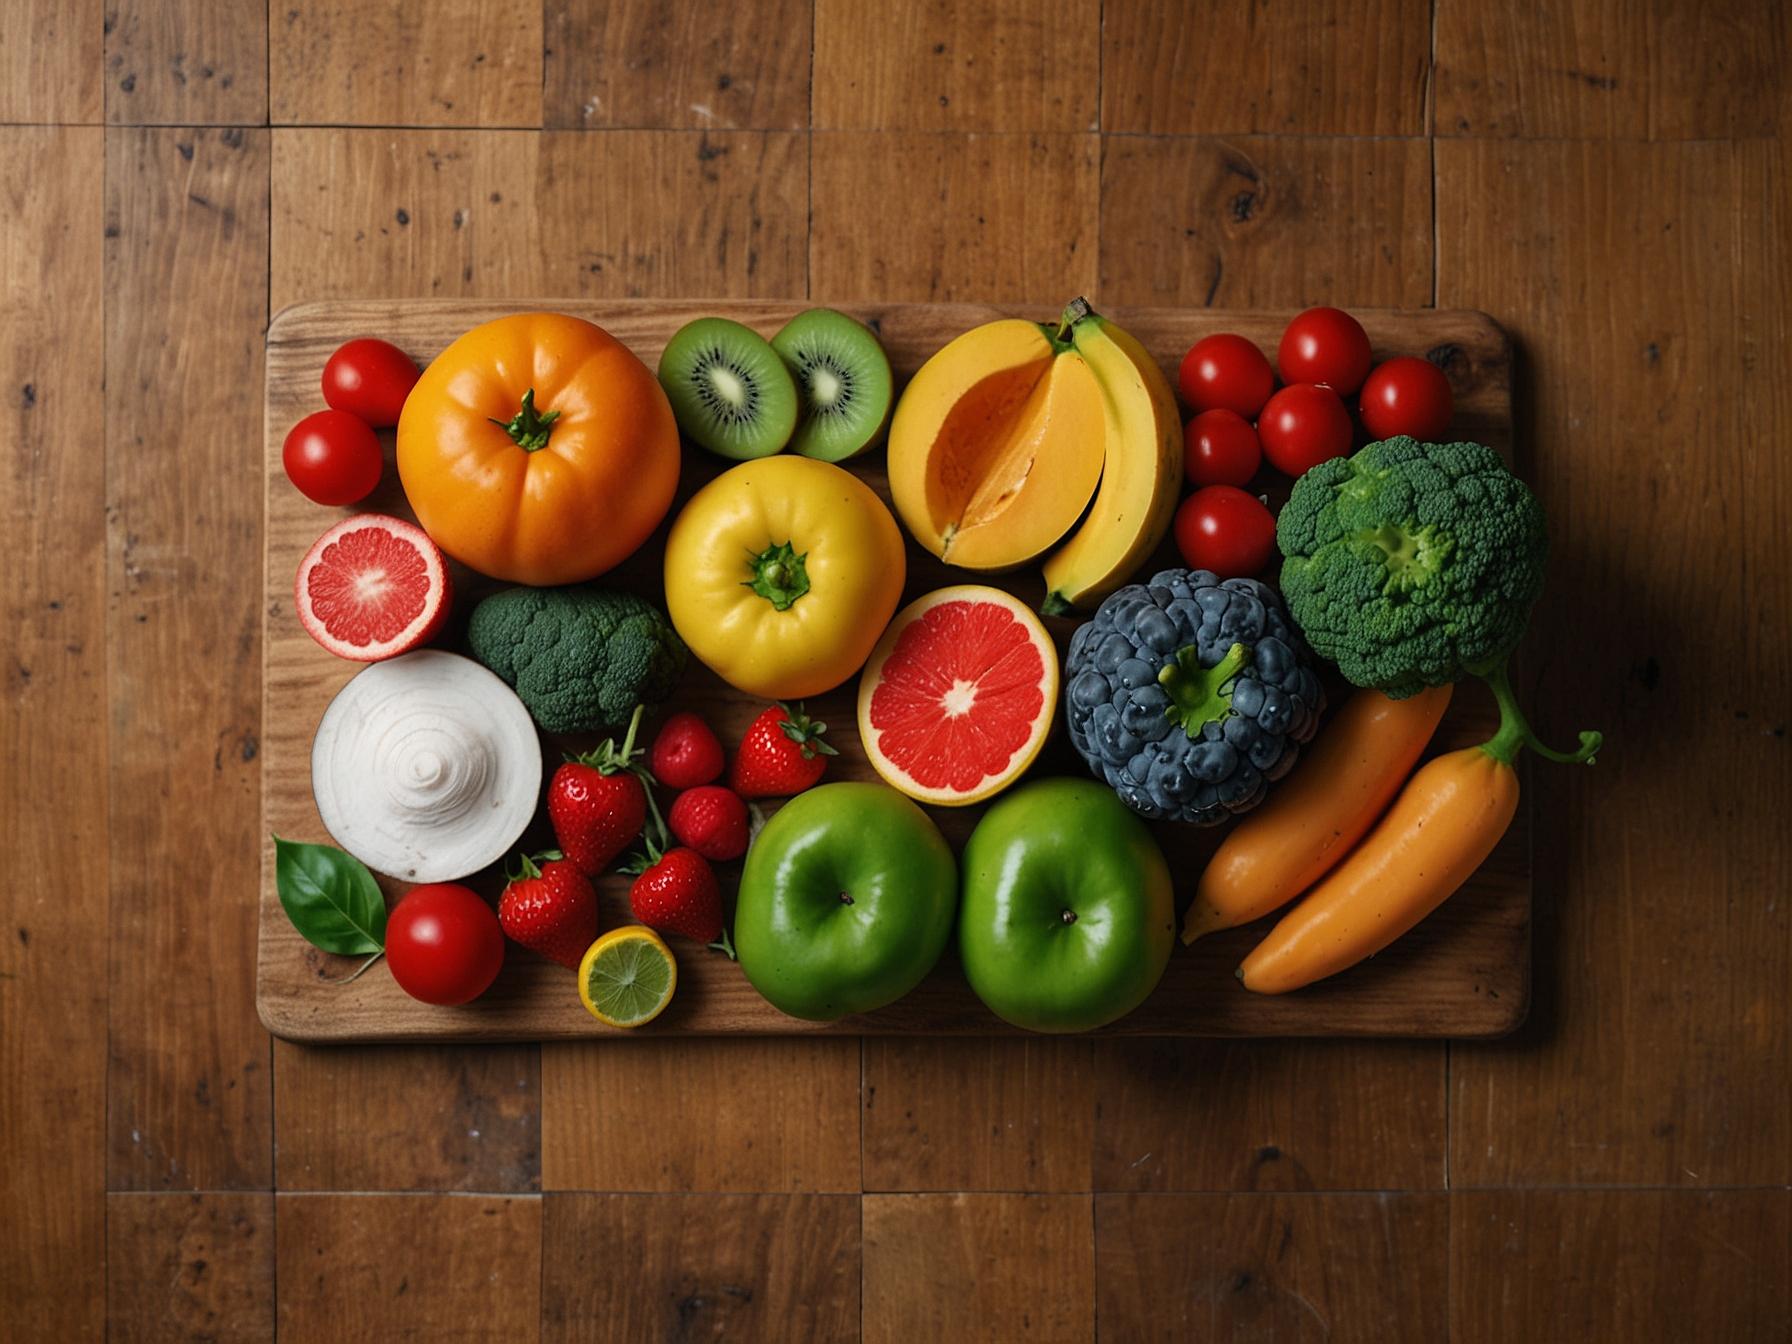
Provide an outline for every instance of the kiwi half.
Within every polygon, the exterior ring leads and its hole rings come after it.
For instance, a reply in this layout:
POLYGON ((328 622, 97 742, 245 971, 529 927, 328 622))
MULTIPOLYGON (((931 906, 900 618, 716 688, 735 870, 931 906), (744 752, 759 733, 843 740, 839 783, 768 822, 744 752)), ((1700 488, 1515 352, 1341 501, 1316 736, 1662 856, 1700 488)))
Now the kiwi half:
POLYGON ((675 334, 662 353, 657 373, 683 434, 701 446, 726 458, 745 460, 776 454, 790 441, 798 420, 799 400, 796 385, 784 361, 765 339, 743 324, 724 318, 708 317, 689 322, 675 334))
POLYGON ((773 337, 771 344, 790 369, 801 395, 802 413, 790 446, 800 454, 833 463, 850 458, 880 443, 887 430, 893 402, 893 381, 889 361, 876 336, 859 321, 831 309, 813 309, 797 315, 773 337))

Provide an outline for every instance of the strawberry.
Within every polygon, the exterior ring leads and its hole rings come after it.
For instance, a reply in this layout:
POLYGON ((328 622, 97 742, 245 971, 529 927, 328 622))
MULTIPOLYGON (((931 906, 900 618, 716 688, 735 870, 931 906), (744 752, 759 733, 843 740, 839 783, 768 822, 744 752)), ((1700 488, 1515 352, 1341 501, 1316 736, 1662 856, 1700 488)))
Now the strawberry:
POLYGON ((647 857, 637 860, 643 866, 629 892, 630 906, 636 919, 661 932, 681 935, 705 944, 713 944, 723 937, 722 896, 717 878, 707 859, 690 847, 676 847, 662 855, 650 844, 647 857))
POLYGON ((599 917, 597 900, 590 882, 578 866, 554 850, 533 856, 523 856, 520 875, 506 874, 509 881, 500 898, 498 912, 500 925, 512 940, 574 970, 598 934, 599 917))
POLYGON ((548 813, 562 853, 590 878, 600 875, 642 831, 652 801, 649 788, 653 779, 638 762, 643 753, 634 744, 644 707, 637 706, 621 749, 609 738, 592 752, 570 758, 556 770, 548 790, 548 813))
POLYGON ((681 712, 670 717, 660 730, 651 751, 650 770, 659 781, 674 790, 686 790, 710 784, 722 775, 725 763, 722 745, 704 720, 695 713, 681 712))
POLYGON ((738 858, 746 852, 749 839, 749 819, 747 805, 735 792, 723 786, 705 785, 683 791, 674 801, 667 818, 670 829, 677 840, 710 860, 725 861, 738 858))
POLYGON ((729 784, 742 799, 789 796, 817 784, 825 769, 825 758, 838 753, 822 739, 827 724, 810 720, 800 706, 794 712, 781 702, 761 712, 745 733, 729 773, 729 784))

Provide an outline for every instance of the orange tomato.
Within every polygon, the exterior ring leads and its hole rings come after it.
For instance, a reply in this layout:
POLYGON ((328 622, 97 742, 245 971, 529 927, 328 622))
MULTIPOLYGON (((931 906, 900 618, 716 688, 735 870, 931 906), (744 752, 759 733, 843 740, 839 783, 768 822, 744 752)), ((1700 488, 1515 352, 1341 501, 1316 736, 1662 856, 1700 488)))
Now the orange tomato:
POLYGON ((539 312, 500 318, 465 333, 430 364, 408 396, 397 429, 397 465, 403 488, 420 524, 446 553, 484 575, 533 586, 582 582, 614 567, 646 541, 671 505, 679 477, 681 447, 672 410, 654 374, 620 342, 589 321, 539 312))

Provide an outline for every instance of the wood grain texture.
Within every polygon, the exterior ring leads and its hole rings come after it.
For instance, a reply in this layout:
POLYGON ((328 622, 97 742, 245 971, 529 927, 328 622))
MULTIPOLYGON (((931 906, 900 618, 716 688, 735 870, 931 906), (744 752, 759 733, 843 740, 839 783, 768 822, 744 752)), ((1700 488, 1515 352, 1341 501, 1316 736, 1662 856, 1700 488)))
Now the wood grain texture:
POLYGON ((542 1209, 540 1197, 373 1194, 281 1194, 277 1196, 278 1339, 284 1344, 378 1344, 395 1339, 426 1339, 435 1344, 487 1344, 491 1340, 534 1341, 541 1332, 542 1209))
POLYGON ((867 1039, 864 1044, 865 1094, 863 1118, 864 1188, 869 1191, 991 1191, 1080 1192, 1090 1190, 1090 1157, 1097 1105, 1095 1056, 1089 1041, 1031 1038, 1019 1040, 867 1039))
POLYGON ((931 1341, 978 1344, 1019 1339, 1082 1340, 1093 1337, 1095 1326, 1095 1252, 1090 1195, 962 1194, 865 1195, 863 1202, 865 1344, 924 1344, 931 1341))
POLYGON ((975 131, 1074 133, 1098 130, 1103 9, 1098 0, 1066 0, 1046 6, 1021 0, 907 0, 870 6, 849 0, 816 0, 814 20, 814 126, 820 130, 975 131))
POLYGON ((1096 284, 1100 140, 1092 134, 999 135, 821 132, 812 135, 811 297, 826 302, 909 301, 1032 302, 1054 310, 1096 284))
POLYGON ((1707 1191, 1617 1190, 1461 1191, 1450 1198, 1450 1276, 1453 1298, 1449 1337, 1484 1344, 1515 1344, 1536 1339, 1623 1340, 1630 1344, 1662 1344, 1693 1339, 1719 1344, 1786 1339, 1792 1279, 1792 1198, 1784 1189, 1707 1191))
POLYGON ((1649 0, 1606 0, 1599 4, 1482 3, 1478 0, 1437 0, 1435 132, 1440 136, 1597 138, 1652 140, 1784 136, 1792 126, 1792 88, 1784 76, 1792 53, 1792 25, 1784 4, 1752 2, 1724 5, 1675 4, 1649 0))
POLYGON ((1792 1153, 1792 1099, 1787 1090, 1792 949, 1786 816, 1792 812, 1792 756, 1785 734, 1792 697, 1792 638, 1781 615, 1792 605, 1788 462, 1776 429, 1792 416, 1787 161, 1781 144, 1507 143, 1439 142, 1440 294, 1446 303, 1480 303, 1508 315, 1529 373, 1520 458, 1552 519, 1551 575, 1520 653, 1519 695, 1545 741, 1571 741, 1579 728, 1605 729, 1608 747, 1590 771, 1535 763, 1528 788, 1536 813, 1537 1022, 1504 1047, 1459 1051, 1452 1069, 1452 1184, 1787 1184, 1792 1153), (1663 779, 1700 780, 1695 798, 1662 787, 1663 779))
POLYGON ((649 1195, 613 1194, 553 1194, 545 1198, 541 1344, 596 1344, 600 1341, 725 1339, 747 1341, 853 1341, 860 1337, 860 1201, 855 1195, 649 1195))
POLYGON ((541 125, 555 129, 801 130, 810 124, 812 0, 749 0, 721 7, 692 0, 638 0, 633 3, 604 3, 600 0, 550 0, 543 6, 546 50, 541 125))
POLYGON ((849 1040, 641 1041, 543 1046, 543 1184, 549 1190, 857 1193, 861 1188, 859 1096, 861 1067, 858 1042, 849 1040))
POLYGON ((105 120, 109 125, 219 126, 266 126, 268 117, 268 7, 232 0, 107 0, 104 26, 105 120))
POLYGON ((236 130, 115 130, 107 133, 105 255, 107 536, 110 865, 109 1189, 266 1188, 271 1184, 269 1041, 252 1016, 256 856, 244 848, 258 834, 262 578, 253 559, 262 534, 262 476, 256 463, 268 246, 266 133, 236 130))
POLYGON ((282 130, 274 133, 272 298, 275 310, 302 300, 338 297, 684 296, 757 297, 802 295, 807 288, 808 163, 804 137, 785 134, 681 132, 574 133, 335 130, 282 130))
POLYGON ((343 0, 291 0, 274 8, 268 46, 270 115, 274 125, 540 127, 542 105, 542 6, 539 0, 433 0, 428 6, 372 5, 343 0))
POLYGON ((275 1294, 274 1197, 272 1193, 211 1191, 200 1193, 132 1193, 107 1196, 105 1320, 112 1339, 193 1344, 272 1344, 275 1334, 275 1294))
POLYGON ((530 1046, 311 1048, 280 1043, 275 1044, 276 1187, 287 1191, 466 1191, 490 1193, 532 1193, 541 1190, 541 1097, 539 1052, 530 1046))
POLYGON ((1114 134, 1294 134, 1312 136, 1412 136, 1426 133, 1432 21, 1430 0, 1313 0, 1290 8, 1265 0, 1213 0, 1167 5, 1140 0, 1112 0, 1103 7, 1102 128, 1114 134))
POLYGON ((1446 1182, 1446 1089, 1444 1045, 1406 1042, 1128 1042, 1106 1044, 1095 1056, 1094 1085, 1097 1102, 1093 1141, 1093 1188, 1099 1191, 1204 1191, 1273 1192, 1443 1188, 1446 1182))
POLYGON ((1100 1195, 1095 1198, 1097 1304, 1102 1340, 1252 1339, 1374 1344, 1390 1340, 1449 1339, 1450 1218, 1446 1194, 1427 1194, 1100 1195))
POLYGON ((1234 308, 1304 307, 1316 305, 1419 307, 1434 303, 1431 143, 1423 139, 1316 139, 1293 137, 1171 138, 1106 136, 1101 176, 1100 291, 1106 303, 1234 308))
MULTIPOLYGON (((1525 1015, 1528 961, 1528 825, 1521 816, 1484 869, 1438 913, 1396 945, 1350 974, 1292 996, 1262 997, 1240 991, 1231 973, 1261 929, 1231 930, 1178 953, 1152 999, 1103 1033, 1163 1035, 1483 1035, 1505 1033, 1525 1015)), ((394 302, 314 305, 285 312, 270 334, 265 714, 262 744, 264 830, 301 840, 327 841, 312 800, 309 771, 311 735, 324 709, 355 668, 320 651, 293 616, 286 577, 334 513, 316 508, 289 486, 279 463, 280 443, 291 424, 314 406, 319 369, 346 332, 380 332, 425 362, 463 330, 513 308, 500 304, 394 302)), ((277 904, 270 843, 264 846, 259 1007, 264 1021, 284 1037, 303 1040, 544 1039, 609 1035, 577 1002, 560 974, 539 958, 514 956, 474 1013, 445 1013, 407 999, 383 971, 344 985, 325 985, 349 969, 301 941, 277 904)), ((833 1024, 802 1023, 771 1010, 724 957, 680 948, 680 993, 663 1016, 636 1034, 1013 1034, 975 1001, 960 971, 947 963, 912 994, 888 1008, 833 1024)), ((1509 444, 1508 351, 1498 328, 1477 313, 1359 311, 1377 350, 1437 351, 1457 381, 1457 428, 1498 447, 1509 444)), ((799 303, 617 302, 559 304, 601 323, 653 367, 669 335, 698 313, 729 311, 770 333, 805 305, 799 303)), ((856 304, 848 309, 876 325, 901 380, 950 335, 1017 308, 856 304)), ((1119 309, 1112 312, 1165 367, 1174 367, 1193 340, 1212 330, 1236 330, 1272 349, 1288 313, 1219 314, 1167 309, 1119 309)), ((665 712, 701 708, 725 741, 736 741, 761 706, 693 663, 665 712)), ((1482 741, 1493 724, 1491 698, 1478 688, 1464 688, 1433 744, 1438 751, 1482 741)), ((1183 899, 1219 837, 1211 831, 1163 824, 1155 831, 1183 885, 1183 899)), ((658 541, 651 541, 611 579, 655 596, 660 580, 658 541)), ((950 582, 952 571, 910 546, 908 598, 950 582)), ((842 726, 855 722, 852 684, 809 702, 817 716, 842 726)), ((873 777, 854 735, 842 732, 833 777, 873 777)), ((600 903, 611 923, 627 919, 625 880, 612 877, 599 882, 600 903)), ((719 461, 689 449, 680 498, 721 470, 719 461)), ((936 810, 947 840, 962 845, 981 809, 936 810)), ((363 507, 393 513, 407 509, 393 472, 363 507)), ((1040 773, 1081 771, 1070 748, 1061 743, 1035 763, 1040 773)), ((454 582, 465 606, 493 587, 458 567, 454 582)), ((1042 595, 1036 573, 1009 580, 1035 605, 1042 595)), ((472 879, 494 899, 502 883, 494 868, 472 879)), ((1142 574, 1178 562, 1168 541, 1142 574)), ((874 488, 885 489, 875 456, 863 468, 874 488)), ((547 742, 550 758, 567 744, 547 742)), ((725 891, 738 876, 724 868, 725 891)), ((1070 621, 1053 626, 1067 640, 1070 621)))
POLYGON ((8 11, 8 23, 0 28, 0 123, 98 124, 104 116, 103 72, 103 0, 13 0, 8 11))
POLYGON ((8 561, 0 569, 0 620, 6 633, 0 680, 0 1020, 0 1127, 8 1152, 0 1176, 0 1318, 31 1336, 74 1339, 102 1327, 104 1240, 108 818, 104 791, 94 787, 93 763, 105 760, 108 744, 105 668, 106 569, 104 456, 92 449, 104 436, 103 405, 93 396, 91 371, 103 361, 102 266, 103 178, 62 172, 62 164, 104 161, 100 128, 0 128, 0 305, 0 532, 8 561))

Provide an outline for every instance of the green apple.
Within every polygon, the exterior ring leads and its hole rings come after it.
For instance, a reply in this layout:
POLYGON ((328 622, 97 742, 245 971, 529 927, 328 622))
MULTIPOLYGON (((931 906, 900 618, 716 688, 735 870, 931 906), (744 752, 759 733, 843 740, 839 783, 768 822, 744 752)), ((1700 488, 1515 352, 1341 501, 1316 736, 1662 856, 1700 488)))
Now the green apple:
POLYGON ((798 794, 771 817, 755 839, 745 860, 736 910, 734 940, 740 966, 757 991, 775 1007, 796 1018, 828 1020, 885 1006, 913 989, 931 971, 952 933, 957 899, 957 868, 950 848, 930 818, 911 799, 883 784, 837 781, 798 794))
POLYGON ((1106 785, 1090 780, 1052 778, 1024 785, 996 802, 977 825, 964 850, 958 936, 963 965, 974 991, 993 1012, 1014 1025, 1040 1032, 1083 1032, 1113 1021, 1136 1008, 1155 988, 1167 965, 1174 939, 1173 883, 1165 857, 1144 823, 1106 785))

